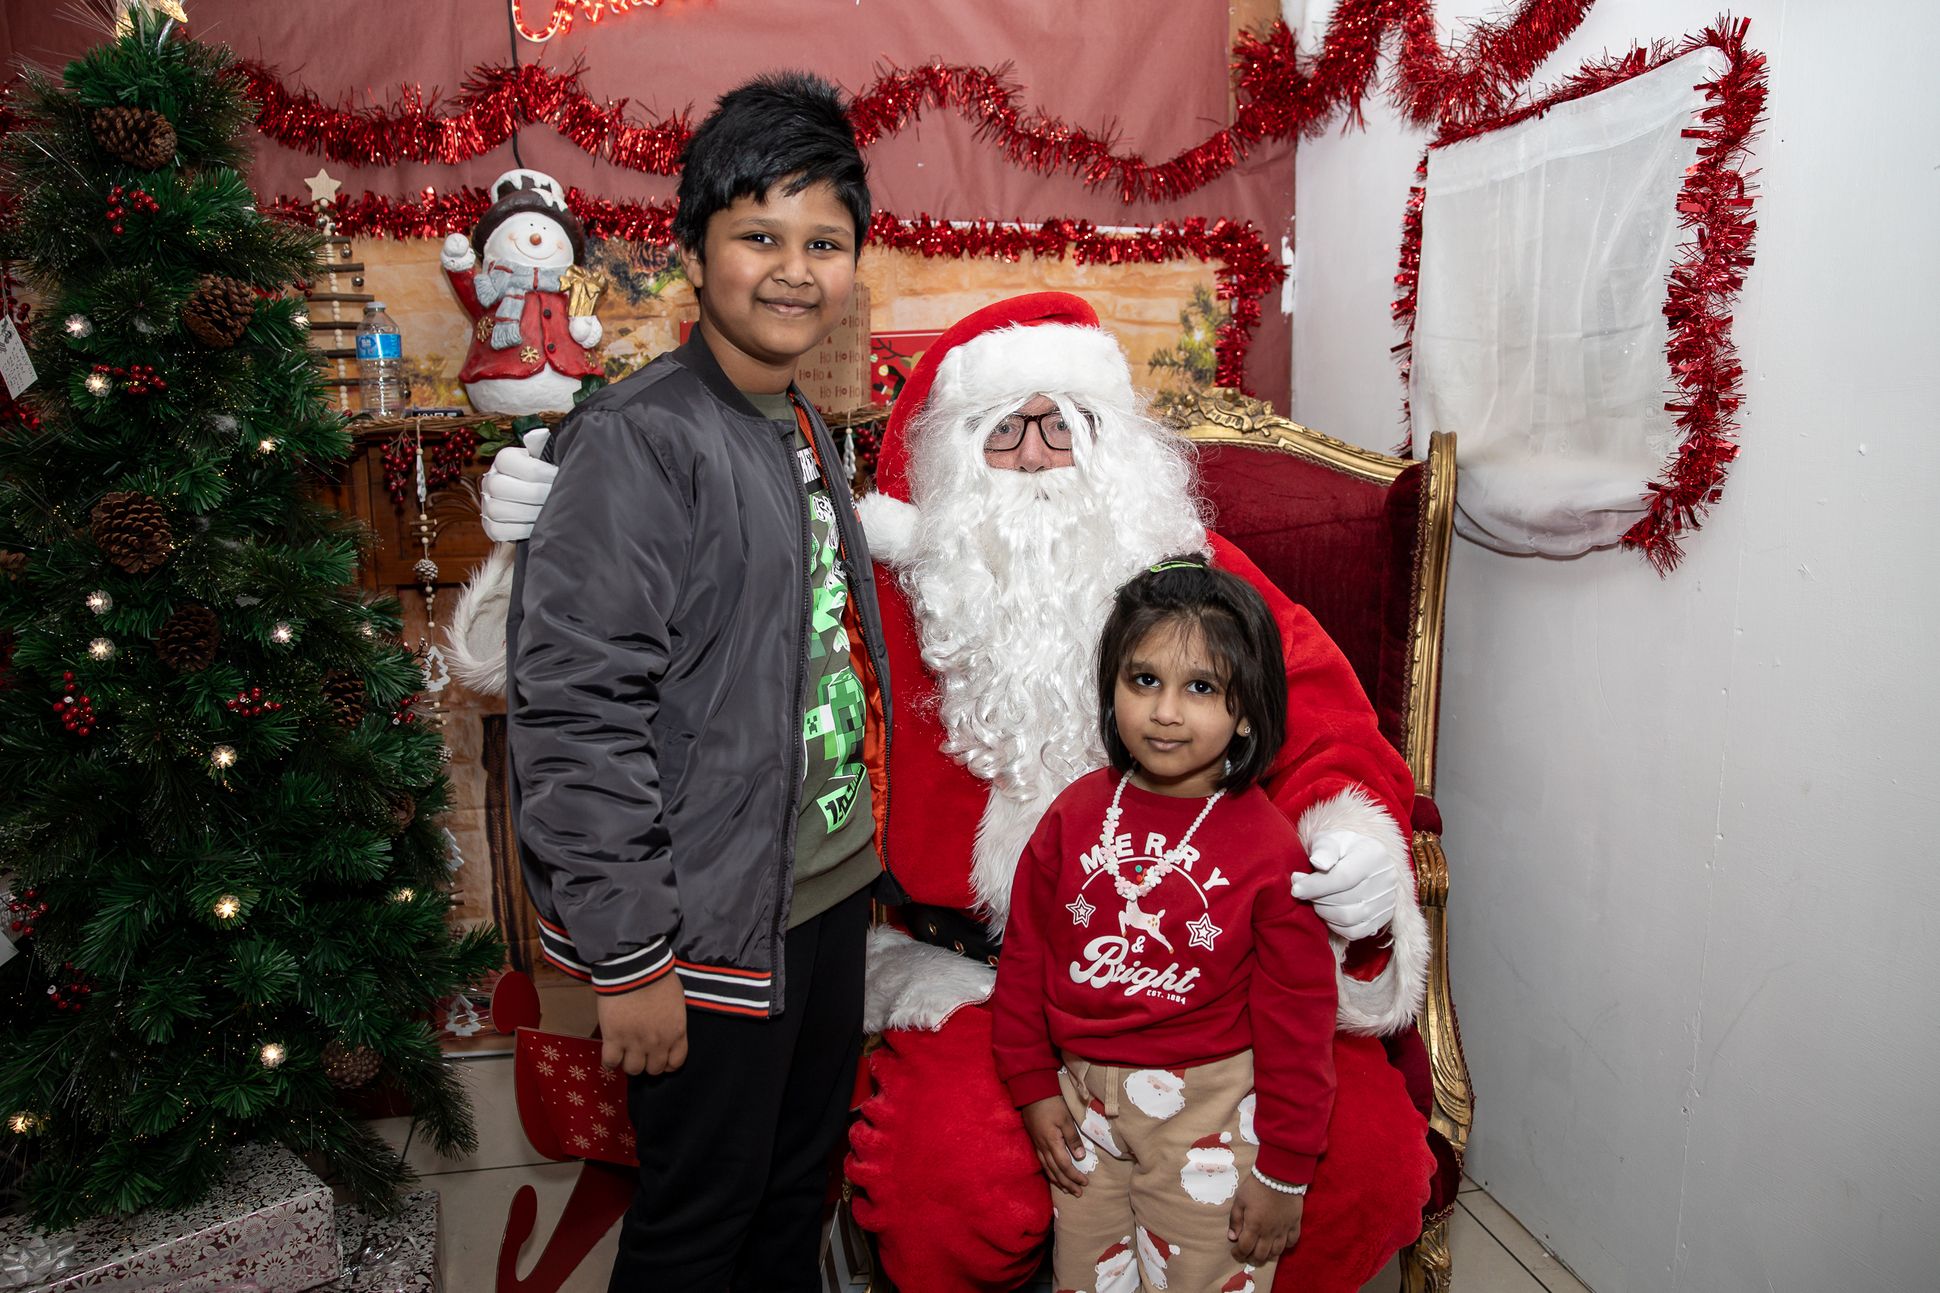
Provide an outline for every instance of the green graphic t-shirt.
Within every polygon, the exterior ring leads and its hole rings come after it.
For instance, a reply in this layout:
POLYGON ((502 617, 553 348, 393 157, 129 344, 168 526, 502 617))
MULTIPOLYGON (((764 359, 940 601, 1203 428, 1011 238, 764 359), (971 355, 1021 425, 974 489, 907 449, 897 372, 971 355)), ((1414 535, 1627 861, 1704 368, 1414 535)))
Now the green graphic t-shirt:
MULTIPOLYGON (((872 882, 880 870, 875 851, 871 789, 862 754, 867 717, 867 698, 851 659, 852 644, 843 619, 848 599, 847 571, 842 563, 835 508, 808 442, 797 425, 793 441, 809 515, 810 543, 807 559, 808 615, 806 697, 801 729, 804 746, 804 785, 797 831, 791 928, 819 915, 872 882)), ((794 424, 794 415, 785 398, 763 396, 754 402, 765 415, 794 424)))

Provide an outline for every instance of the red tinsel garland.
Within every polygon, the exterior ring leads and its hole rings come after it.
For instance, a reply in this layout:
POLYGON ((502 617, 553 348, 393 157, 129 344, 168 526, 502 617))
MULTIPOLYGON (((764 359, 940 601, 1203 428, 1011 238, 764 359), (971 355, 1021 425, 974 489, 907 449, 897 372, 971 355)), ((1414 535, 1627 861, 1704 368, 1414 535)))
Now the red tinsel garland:
MULTIPOLYGON (((1660 42, 1586 65, 1563 83, 1488 120, 1448 121, 1430 150, 1538 116, 1558 105, 1603 90, 1700 48, 1718 48, 1727 58, 1727 68, 1702 86, 1708 101, 1684 136, 1700 140, 1696 162, 1688 169, 1677 203, 1680 222, 1693 236, 1678 249, 1669 276, 1665 313, 1672 327, 1666 353, 1677 398, 1665 405, 1680 430, 1680 443, 1662 479, 1645 483, 1652 500, 1648 513, 1623 535, 1622 546, 1639 552, 1661 575, 1671 572, 1682 557, 1681 536, 1701 528, 1705 512, 1720 498, 1727 470, 1739 451, 1735 430, 1743 372, 1731 337, 1734 303, 1753 258, 1752 172, 1745 170, 1747 149, 1761 122, 1767 93, 1766 56, 1744 44, 1750 20, 1726 20, 1678 43, 1660 42)), ((1424 157, 1405 216, 1393 314, 1405 338, 1395 349, 1405 389, 1410 373, 1422 230, 1424 157)))
MULTIPOLYGON (((1168 222, 1129 232, 1106 232, 1083 220, 1052 220, 1036 225, 944 222, 922 215, 910 221, 878 210, 871 223, 868 244, 935 257, 998 257, 1012 262, 1027 254, 1091 264, 1156 263, 1189 259, 1215 264, 1217 298, 1229 303, 1228 317, 1218 331, 1216 383, 1245 390, 1244 362, 1265 294, 1279 286, 1286 273, 1251 224, 1227 219, 1168 222)), ((331 207, 336 233, 345 237, 441 238, 451 232, 468 232, 491 203, 483 190, 470 188, 447 194, 428 193, 407 201, 367 192, 359 198, 341 198, 331 207)), ((670 242, 674 205, 594 198, 573 188, 566 200, 592 237, 661 243, 670 242)), ((270 203, 268 212, 297 224, 313 223, 315 207, 291 196, 270 203)))
MULTIPOLYGON (((1067 172, 1089 187, 1113 188, 1123 202, 1176 200, 1230 171, 1259 142, 1317 133, 1340 113, 1357 123, 1388 32, 1402 33, 1389 91, 1403 116, 1417 125, 1469 120, 1501 109, 1538 64, 1580 24, 1594 0, 1524 0, 1511 18, 1475 25, 1453 50, 1443 50, 1436 35, 1432 0, 1343 0, 1332 17, 1319 54, 1303 59, 1286 24, 1277 21, 1262 35, 1241 33, 1231 51, 1237 106, 1233 123, 1161 163, 1118 151, 1109 132, 1092 131, 1026 107, 1005 70, 931 62, 912 69, 890 68, 853 99, 850 114, 864 148, 921 120, 924 110, 955 110, 1017 165, 1040 174, 1067 172)), ((449 104, 427 103, 420 87, 401 87, 386 107, 331 107, 310 91, 289 89, 275 70, 257 61, 240 61, 233 71, 259 105, 256 127, 283 146, 359 166, 419 162, 455 164, 497 149, 523 124, 549 124, 589 154, 629 169, 674 175, 691 129, 683 113, 631 122, 626 99, 596 102, 582 89, 580 68, 557 72, 536 65, 476 67, 449 104)))

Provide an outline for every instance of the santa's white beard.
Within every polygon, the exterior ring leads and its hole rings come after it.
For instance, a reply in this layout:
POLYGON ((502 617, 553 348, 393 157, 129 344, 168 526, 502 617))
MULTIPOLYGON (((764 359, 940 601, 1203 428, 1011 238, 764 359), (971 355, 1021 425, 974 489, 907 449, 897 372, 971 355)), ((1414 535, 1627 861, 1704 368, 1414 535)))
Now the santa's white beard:
POLYGON ((1076 444, 1074 466, 1033 473, 993 469, 981 459, 982 426, 942 424, 921 428, 912 440, 912 490, 920 518, 901 574, 910 598, 925 662, 937 677, 945 751, 1012 801, 1046 799, 1104 761, 1098 718, 1097 645, 1115 590, 1129 577, 1166 556, 1204 550, 1206 539, 1184 444, 1157 424, 1127 411, 1099 410, 1098 440, 1076 444))

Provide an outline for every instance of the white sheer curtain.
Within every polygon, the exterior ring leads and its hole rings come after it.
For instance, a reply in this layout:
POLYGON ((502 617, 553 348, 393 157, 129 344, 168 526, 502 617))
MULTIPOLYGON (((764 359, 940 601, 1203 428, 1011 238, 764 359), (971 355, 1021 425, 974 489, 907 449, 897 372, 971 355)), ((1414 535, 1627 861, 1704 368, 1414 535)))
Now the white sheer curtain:
POLYGON ((1565 557, 1615 543, 1646 508, 1644 483, 1659 476, 1675 443, 1667 362, 1666 278, 1679 242, 1676 197, 1699 142, 1681 136, 1706 100, 1697 86, 1723 70, 1723 55, 1708 48, 1527 121, 1433 151, 1428 162, 1410 393, 1415 451, 1423 455, 1434 430, 1457 432, 1460 470, 1458 533, 1501 551, 1565 557))

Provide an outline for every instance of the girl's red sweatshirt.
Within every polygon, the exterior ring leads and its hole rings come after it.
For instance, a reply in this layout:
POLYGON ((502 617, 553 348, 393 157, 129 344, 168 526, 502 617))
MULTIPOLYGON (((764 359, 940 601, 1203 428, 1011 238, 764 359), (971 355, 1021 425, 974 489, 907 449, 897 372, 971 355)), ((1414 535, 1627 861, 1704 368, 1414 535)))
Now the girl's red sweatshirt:
POLYGON ((1288 1183, 1309 1183, 1325 1143, 1334 1097, 1335 964, 1323 921, 1290 893, 1292 876, 1311 869, 1293 826, 1257 787, 1217 802, 1194 833, 1177 866, 1131 898, 1205 807, 1205 799, 1162 796, 1127 784, 1121 799, 1121 819, 1109 848, 1101 844, 1101 829, 1121 774, 1105 768, 1077 780, 1051 805, 1019 861, 992 1002, 997 1070, 1018 1106, 1057 1095, 1060 1049, 1093 1063, 1153 1069, 1182 1069, 1254 1050, 1259 1171, 1288 1183))

